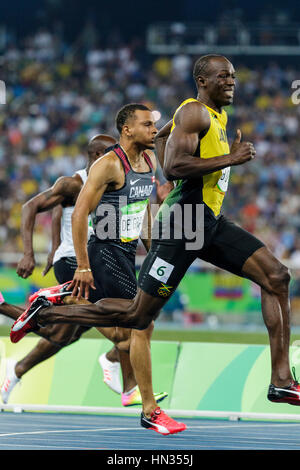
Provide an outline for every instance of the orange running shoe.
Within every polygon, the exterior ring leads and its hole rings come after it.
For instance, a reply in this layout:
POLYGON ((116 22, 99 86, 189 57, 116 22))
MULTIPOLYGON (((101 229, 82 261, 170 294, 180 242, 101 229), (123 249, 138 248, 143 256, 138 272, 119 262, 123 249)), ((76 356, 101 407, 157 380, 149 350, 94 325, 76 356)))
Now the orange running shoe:
POLYGON ((62 304, 63 302, 64 297, 72 294, 72 290, 68 291, 67 290, 68 287, 72 281, 68 281, 68 282, 58 285, 47 288, 43 288, 36 292, 32 294, 29 298, 29 302, 33 302, 37 297, 42 296, 49 300, 54 304, 62 304))
POLYGON ((141 426, 155 431, 163 435, 173 434, 184 431, 187 428, 185 424, 174 420, 158 407, 150 414, 152 415, 148 419, 142 411, 141 416, 141 426))
POLYGON ((53 304, 44 297, 37 297, 33 302, 18 318, 13 324, 11 329, 10 336, 11 342, 16 343, 22 339, 25 335, 31 332, 36 330, 39 326, 36 318, 38 311, 42 308, 48 307, 53 304))

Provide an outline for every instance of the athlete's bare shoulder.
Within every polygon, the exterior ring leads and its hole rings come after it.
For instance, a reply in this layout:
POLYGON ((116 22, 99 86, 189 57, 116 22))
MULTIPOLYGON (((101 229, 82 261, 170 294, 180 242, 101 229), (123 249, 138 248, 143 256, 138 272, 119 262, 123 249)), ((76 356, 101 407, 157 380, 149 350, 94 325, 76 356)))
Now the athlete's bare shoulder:
POLYGON ((115 183, 119 182, 120 178, 124 177, 124 172, 123 167, 121 161, 117 156, 114 151, 110 151, 105 154, 96 160, 92 165, 89 172, 89 180, 96 180, 104 182, 108 184, 115 183))
POLYGON ((54 184, 51 189, 52 193, 53 194, 68 198, 77 196, 81 189, 83 184, 82 180, 78 174, 76 174, 72 176, 63 176, 58 178, 54 184))
POLYGON ((92 164, 91 169, 94 172, 102 171, 107 168, 108 170, 117 171, 118 171, 123 168, 120 160, 114 151, 109 151, 102 156, 100 157, 92 164))
POLYGON ((205 105, 198 101, 191 101, 184 104, 176 113, 174 119, 176 127, 180 127, 184 132, 191 133, 200 133, 208 129, 210 125, 210 116, 208 111, 205 105))

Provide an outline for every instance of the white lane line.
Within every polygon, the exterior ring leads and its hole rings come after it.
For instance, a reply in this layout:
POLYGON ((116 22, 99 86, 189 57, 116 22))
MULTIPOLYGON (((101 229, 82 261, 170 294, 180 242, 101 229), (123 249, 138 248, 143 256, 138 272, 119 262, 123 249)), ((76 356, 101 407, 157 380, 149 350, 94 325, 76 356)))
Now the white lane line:
POLYGON ((189 427, 202 428, 227 428, 246 427, 250 428, 261 427, 288 427, 286 426, 300 427, 299 423, 298 425, 294 423, 278 423, 274 424, 268 423, 259 423, 255 424, 247 423, 227 423, 229 424, 224 424, 220 425, 216 424, 217 425, 203 425, 191 426, 189 427))
MULTIPOLYGON (((92 429, 74 429, 58 430, 54 430, 34 431, 24 432, 10 433, 0 434, 0 438, 2 437, 15 436, 22 435, 20 436, 30 435, 41 434, 60 433, 64 433, 87 432, 112 431, 112 428, 96 428, 92 429)), ((141 428, 113 428, 114 431, 116 431, 141 430, 141 428)))
POLYGON ((38 448, 40 448, 46 450, 46 449, 53 450, 112 450, 115 448, 98 447, 100 446, 94 447, 83 447, 65 446, 59 446, 55 445, 51 446, 43 445, 32 445, 32 446, 17 444, 6 444, 2 446, 0 443, 0 448, 3 447, 5 451, 9 447, 11 447, 15 449, 18 448, 23 448, 28 449, 32 448, 34 450, 38 448))
MULTIPOLYGON (((121 427, 117 428, 112 427, 108 428, 91 428, 56 430, 24 431, 25 432, 7 433, 0 433, 0 437, 4 437, 18 435, 22 435, 45 434, 52 433, 87 432, 96 432, 109 431, 113 432, 115 431, 142 430, 142 427, 121 427)), ((216 430, 225 428, 230 430, 242 427, 243 428, 259 428, 272 427, 270 428, 279 427, 288 427, 292 426, 295 427, 295 424, 291 423, 277 424, 274 425, 270 424, 249 424, 246 423, 242 424, 212 425, 187 426, 187 431, 191 430, 202 429, 216 430)))

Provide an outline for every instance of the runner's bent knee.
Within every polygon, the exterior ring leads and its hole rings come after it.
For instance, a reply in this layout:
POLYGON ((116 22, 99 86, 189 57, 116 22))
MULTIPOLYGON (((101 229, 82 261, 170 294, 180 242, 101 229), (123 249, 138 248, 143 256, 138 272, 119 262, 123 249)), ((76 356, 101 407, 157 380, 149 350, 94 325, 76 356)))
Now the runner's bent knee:
POLYGON ((268 274, 268 280, 272 290, 274 294, 278 294, 286 292, 288 289, 291 278, 291 276, 288 268, 284 265, 279 262, 278 263, 278 264, 274 270, 268 274))

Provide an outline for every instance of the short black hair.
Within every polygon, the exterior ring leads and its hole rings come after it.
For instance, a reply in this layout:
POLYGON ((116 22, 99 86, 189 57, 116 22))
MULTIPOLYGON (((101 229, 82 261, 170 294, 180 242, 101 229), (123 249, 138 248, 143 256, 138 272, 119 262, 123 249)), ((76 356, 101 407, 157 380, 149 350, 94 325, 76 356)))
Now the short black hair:
POLYGON ((137 110, 147 111, 151 111, 148 107, 142 104, 138 103, 130 103, 121 108, 118 113, 116 117, 116 125, 117 129, 121 135, 121 133, 122 129, 125 124, 129 118, 133 116, 134 112, 137 110))
POLYGON ((215 58, 223 58, 227 59, 224 56, 216 54, 207 54, 209 55, 202 56, 195 62, 193 70, 193 77, 197 85, 197 81, 198 77, 202 75, 207 76, 208 72, 208 68, 211 60, 215 58))

